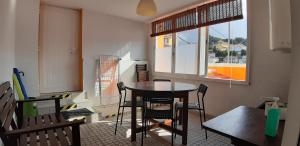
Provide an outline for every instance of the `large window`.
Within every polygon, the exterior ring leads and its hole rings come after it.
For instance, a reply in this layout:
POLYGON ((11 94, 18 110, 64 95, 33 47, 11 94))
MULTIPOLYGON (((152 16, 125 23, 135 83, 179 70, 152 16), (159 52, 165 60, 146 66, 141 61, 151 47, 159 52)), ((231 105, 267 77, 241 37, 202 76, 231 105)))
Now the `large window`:
POLYGON ((155 72, 165 72, 175 74, 181 74, 198 75, 202 77, 225 80, 247 81, 247 75, 248 50, 247 17, 247 0, 242 0, 243 8, 243 19, 202 27, 199 29, 195 29, 156 37, 155 62, 155 72))

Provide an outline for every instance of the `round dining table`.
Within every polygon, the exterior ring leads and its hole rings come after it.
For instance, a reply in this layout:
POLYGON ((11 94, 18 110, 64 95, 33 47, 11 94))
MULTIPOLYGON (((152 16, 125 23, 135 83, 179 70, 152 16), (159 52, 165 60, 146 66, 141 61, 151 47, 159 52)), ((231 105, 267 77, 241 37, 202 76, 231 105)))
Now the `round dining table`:
MULTIPOLYGON (((176 82, 156 81, 148 81, 144 82, 139 82, 125 83, 125 88, 132 91, 131 102, 132 100, 131 115, 131 141, 135 141, 136 139, 136 133, 141 132, 142 128, 137 128, 136 113, 136 107, 137 97, 144 97, 148 94, 150 94, 154 92, 171 92, 174 94, 174 98, 179 98, 183 102, 182 119, 182 130, 177 129, 173 129, 175 133, 182 136, 182 144, 185 145, 187 144, 188 130, 188 110, 189 96, 189 92, 196 91, 199 87, 193 84, 181 82, 176 82)), ((172 130, 169 126, 162 124, 157 124, 161 127, 168 130, 172 130)))

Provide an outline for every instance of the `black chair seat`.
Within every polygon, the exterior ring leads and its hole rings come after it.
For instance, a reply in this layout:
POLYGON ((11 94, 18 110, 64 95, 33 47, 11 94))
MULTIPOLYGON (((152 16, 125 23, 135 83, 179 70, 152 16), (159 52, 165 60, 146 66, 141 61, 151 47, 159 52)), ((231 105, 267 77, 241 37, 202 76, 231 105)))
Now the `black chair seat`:
MULTIPOLYGON (((120 106, 122 107, 132 107, 132 101, 125 101, 123 105, 120 106)), ((143 102, 141 101, 137 101, 136 104, 137 107, 142 107, 143 106, 143 102)))
POLYGON ((148 119, 173 119, 173 114, 171 110, 158 110, 150 109, 146 109, 145 113, 146 113, 145 117, 148 119))
MULTIPOLYGON (((188 109, 199 109, 199 107, 198 103, 189 103, 188 105, 188 109)), ((175 108, 178 109, 183 109, 183 103, 179 102, 178 101, 175 105, 175 108)), ((203 109, 200 105, 200 110, 204 110, 203 109)))

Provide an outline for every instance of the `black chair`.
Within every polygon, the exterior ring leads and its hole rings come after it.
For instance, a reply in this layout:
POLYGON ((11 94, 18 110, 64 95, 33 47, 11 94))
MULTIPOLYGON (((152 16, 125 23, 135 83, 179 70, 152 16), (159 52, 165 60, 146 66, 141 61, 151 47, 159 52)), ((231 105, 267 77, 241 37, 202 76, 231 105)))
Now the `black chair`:
MULTIPOLYGON (((148 100, 151 100, 153 103, 161 101, 164 102, 169 102, 165 100, 169 100, 164 98, 162 99, 158 97, 154 97, 150 99, 148 100)), ((171 80, 167 79, 153 79, 154 82, 171 82, 171 80)), ((151 103, 150 105, 152 106, 151 103)))
MULTIPOLYGON (((206 116, 204 102, 204 98, 206 94, 208 87, 206 85, 202 84, 200 84, 200 85, 197 92, 197 96, 198 102, 196 103, 189 103, 188 108, 188 109, 199 110, 200 116, 201 127, 203 126, 202 123, 203 123, 202 120, 202 112, 203 110, 204 121, 206 121, 206 116), (200 101, 201 99, 201 103, 200 101)), ((175 117, 176 121, 175 124, 177 128, 177 122, 178 118, 177 115, 178 111, 183 109, 183 103, 179 102, 176 102, 175 105, 175 117)), ((205 129, 205 135, 207 140, 207 132, 205 129)))
POLYGON ((141 145, 143 146, 144 132, 146 137, 147 126, 148 120, 153 119, 171 119, 172 121, 171 125, 172 129, 172 146, 173 146, 174 129, 175 127, 174 111, 173 106, 174 108, 174 93, 170 92, 148 92, 150 93, 145 93, 143 103, 143 105, 145 105, 142 109, 142 133, 141 145), (169 105, 167 109, 155 109, 150 106, 150 109, 147 105, 146 102, 150 102, 150 105, 155 103, 156 104, 160 104, 169 105), (151 100, 151 98, 156 98, 158 97, 162 99, 168 99, 166 100, 151 100))
MULTIPOLYGON (((121 118, 120 125, 122 125, 123 118, 124 108, 129 107, 127 108, 132 107, 132 102, 127 100, 126 99, 127 92, 123 82, 119 82, 118 84, 117 82, 117 85, 119 93, 119 105, 118 109, 117 118, 115 129, 115 135, 116 135, 118 123, 119 121, 120 109, 122 108, 121 118)), ((142 107, 143 104, 142 101, 137 101, 137 107, 142 107)))

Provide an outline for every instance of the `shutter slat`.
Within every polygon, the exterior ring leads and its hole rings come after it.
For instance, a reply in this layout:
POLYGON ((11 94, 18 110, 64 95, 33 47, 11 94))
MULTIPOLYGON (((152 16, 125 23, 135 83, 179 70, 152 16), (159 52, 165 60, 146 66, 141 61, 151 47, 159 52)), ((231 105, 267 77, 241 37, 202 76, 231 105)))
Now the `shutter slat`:
POLYGON ((196 17, 197 17, 196 12, 197 14, 197 9, 195 8, 188 10, 162 19, 156 21, 152 23, 152 27, 154 27, 155 28, 163 28, 161 29, 154 29, 152 28, 152 32, 153 31, 151 35, 152 37, 156 36, 163 35, 176 32, 192 29, 196 28, 198 23, 199 22, 193 20, 197 20, 196 17), (162 27, 161 24, 162 22, 163 24, 164 26, 162 27), (159 23, 157 22, 161 22, 161 23, 159 23))
POLYGON ((190 9, 159 20, 152 22, 152 32, 151 37, 162 35, 193 29, 200 27, 212 25, 227 22, 236 20, 243 19, 242 6, 242 1, 240 0, 220 0, 202 5, 195 8, 190 9))

